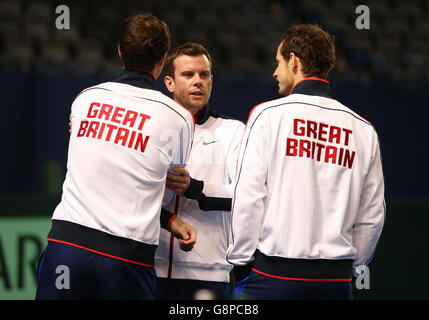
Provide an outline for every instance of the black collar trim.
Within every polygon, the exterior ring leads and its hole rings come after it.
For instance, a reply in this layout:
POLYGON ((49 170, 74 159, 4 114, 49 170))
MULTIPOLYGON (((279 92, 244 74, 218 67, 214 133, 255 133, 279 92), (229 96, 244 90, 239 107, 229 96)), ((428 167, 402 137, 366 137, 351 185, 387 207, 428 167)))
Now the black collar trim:
POLYGON ((205 123, 208 119, 210 116, 210 111, 211 111, 208 104, 204 106, 197 114, 196 120, 196 124, 201 125, 205 123))
POLYGON ((209 104, 208 104, 204 106, 197 115, 196 118, 196 124, 201 125, 205 123, 210 117, 217 118, 229 119, 233 119, 233 118, 220 114, 213 110, 211 110, 209 104))
POLYGON ((292 89, 290 94, 300 94, 320 96, 328 98, 333 98, 332 93, 329 86, 329 82, 327 80, 318 78, 305 78, 297 83, 292 89))
POLYGON ((145 71, 131 70, 127 69, 123 69, 117 79, 112 81, 115 82, 126 84, 145 89, 150 89, 155 90, 155 79, 153 75, 149 72, 145 71))

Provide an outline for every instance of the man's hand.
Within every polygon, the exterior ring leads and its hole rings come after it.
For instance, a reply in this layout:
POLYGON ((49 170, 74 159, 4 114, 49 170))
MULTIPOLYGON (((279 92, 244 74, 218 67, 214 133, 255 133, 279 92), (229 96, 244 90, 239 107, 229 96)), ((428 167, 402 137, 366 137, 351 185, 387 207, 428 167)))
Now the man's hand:
POLYGON ((183 196, 190 184, 190 177, 189 172, 184 168, 176 167, 172 170, 178 174, 176 174, 168 172, 167 174, 166 187, 174 192, 178 195, 183 196))
POLYGON ((180 248, 184 251, 188 251, 192 250, 196 242, 196 231, 194 228, 182 221, 176 216, 173 219, 170 224, 170 231, 179 241, 180 248))

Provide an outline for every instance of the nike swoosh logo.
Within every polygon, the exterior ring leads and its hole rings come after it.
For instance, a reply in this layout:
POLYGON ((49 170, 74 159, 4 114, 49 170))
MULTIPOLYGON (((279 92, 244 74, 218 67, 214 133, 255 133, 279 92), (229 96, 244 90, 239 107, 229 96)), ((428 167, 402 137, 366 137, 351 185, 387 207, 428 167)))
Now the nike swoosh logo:
POLYGON ((212 141, 208 141, 210 142, 203 141, 203 145, 208 145, 216 142, 219 140, 216 140, 212 141))

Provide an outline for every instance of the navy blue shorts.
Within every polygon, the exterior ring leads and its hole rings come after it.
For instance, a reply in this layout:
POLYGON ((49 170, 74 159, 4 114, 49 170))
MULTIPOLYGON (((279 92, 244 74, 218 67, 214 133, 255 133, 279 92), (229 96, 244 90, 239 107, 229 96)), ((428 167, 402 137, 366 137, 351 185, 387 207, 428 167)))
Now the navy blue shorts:
POLYGON ((264 300, 353 300, 351 281, 304 281, 280 279, 262 275, 252 270, 246 278, 236 284, 234 293, 235 299, 264 300))
POLYGON ((153 267, 147 267, 119 260, 95 253, 69 245, 49 241, 39 263, 38 274, 38 283, 36 295, 37 300, 70 300, 95 299, 126 300, 155 299, 156 283, 156 274, 153 267))
POLYGON ((230 297, 229 290, 229 283, 208 281, 193 280, 187 279, 172 279, 158 278, 158 287, 157 291, 156 296, 158 300, 195 300, 195 296, 198 291, 202 289, 209 290, 213 294, 213 298, 217 300, 226 300, 230 297))

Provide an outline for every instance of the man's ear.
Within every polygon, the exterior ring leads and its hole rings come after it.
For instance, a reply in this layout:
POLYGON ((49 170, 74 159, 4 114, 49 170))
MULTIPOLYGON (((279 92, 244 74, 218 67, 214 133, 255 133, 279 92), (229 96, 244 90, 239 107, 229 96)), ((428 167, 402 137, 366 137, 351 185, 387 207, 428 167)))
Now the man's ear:
POLYGON ((174 79, 170 76, 165 76, 164 81, 166 88, 170 91, 168 92, 174 93, 175 89, 175 83, 174 79))
POLYGON ((288 62, 292 69, 296 68, 297 63, 296 58, 297 58, 293 52, 291 52, 289 57, 289 61, 288 62))
POLYGON ((298 73, 301 69, 301 63, 298 57, 292 52, 290 54, 290 58, 288 62, 289 63, 292 70, 296 73, 298 73))

